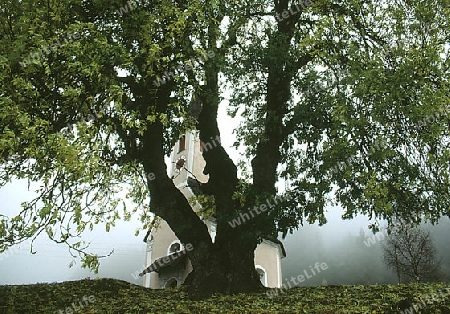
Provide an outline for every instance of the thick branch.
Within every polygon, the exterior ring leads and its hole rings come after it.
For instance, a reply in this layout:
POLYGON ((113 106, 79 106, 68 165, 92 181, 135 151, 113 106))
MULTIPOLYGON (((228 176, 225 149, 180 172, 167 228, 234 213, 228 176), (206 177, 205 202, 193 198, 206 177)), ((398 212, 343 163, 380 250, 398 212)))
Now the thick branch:
POLYGON ((143 160, 145 173, 154 173, 154 180, 148 180, 148 185, 150 190, 151 204, 150 202, 151 211, 166 221, 172 228, 178 238, 185 244, 190 243, 195 247, 198 245, 211 245, 212 243, 206 226, 192 209, 189 203, 180 190, 176 188, 172 180, 168 177, 166 166, 164 159, 163 140, 163 127, 160 122, 155 122, 148 126, 143 139, 144 143, 143 160))

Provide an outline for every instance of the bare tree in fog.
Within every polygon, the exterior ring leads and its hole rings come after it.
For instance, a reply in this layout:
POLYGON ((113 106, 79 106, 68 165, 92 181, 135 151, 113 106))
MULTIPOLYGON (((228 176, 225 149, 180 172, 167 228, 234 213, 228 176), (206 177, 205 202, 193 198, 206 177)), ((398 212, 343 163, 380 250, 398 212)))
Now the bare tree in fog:
POLYGON ((407 281, 428 281, 437 279, 440 268, 440 263, 437 259, 437 252, 434 241, 429 232, 422 229, 418 226, 413 226, 402 224, 397 224, 389 231, 390 235, 382 244, 384 255, 384 262, 387 267, 396 270, 399 284, 401 281, 401 276, 406 276, 407 281))

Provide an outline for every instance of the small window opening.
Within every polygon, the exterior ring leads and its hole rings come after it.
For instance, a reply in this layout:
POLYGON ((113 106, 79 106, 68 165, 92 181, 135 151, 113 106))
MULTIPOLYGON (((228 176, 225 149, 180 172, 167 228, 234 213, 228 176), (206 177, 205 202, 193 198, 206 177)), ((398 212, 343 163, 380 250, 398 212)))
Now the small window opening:
POLYGON ((170 254, 172 254, 180 251, 181 249, 181 247, 179 243, 174 243, 170 246, 169 253, 170 254))
POLYGON ((184 150, 185 150, 185 136, 184 136, 180 138, 179 142, 179 146, 178 153, 184 150))

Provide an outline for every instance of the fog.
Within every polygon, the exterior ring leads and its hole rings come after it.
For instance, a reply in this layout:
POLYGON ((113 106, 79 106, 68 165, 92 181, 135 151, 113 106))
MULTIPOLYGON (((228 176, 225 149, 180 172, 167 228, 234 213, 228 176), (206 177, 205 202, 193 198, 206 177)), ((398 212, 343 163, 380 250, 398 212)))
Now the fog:
MULTIPOLYGON (((386 269, 382 259, 383 254, 381 245, 386 233, 380 232, 375 235, 367 227, 369 223, 366 217, 358 217, 352 220, 340 220, 340 212, 339 208, 330 209, 329 218, 329 223, 321 227, 314 225, 305 225, 293 234, 288 236, 283 242, 288 256, 282 260, 283 278, 283 283, 287 282, 292 276, 296 277, 306 271, 311 276, 310 266, 314 267, 317 262, 327 264, 328 268, 315 275, 298 285, 302 286, 308 286, 326 284, 330 285, 347 284, 376 284, 397 283, 397 277, 393 271, 386 269)), ((442 271, 448 276, 450 272, 450 219, 442 218, 438 225, 433 226, 429 224, 421 225, 425 230, 429 230, 434 238, 439 258, 442 264, 442 271)), ((449 280, 443 276, 442 280, 449 280)))
MULTIPOLYGON (((0 284, 27 284, 41 282, 57 282, 81 279, 88 277, 93 278, 101 277, 122 279, 137 284, 142 284, 142 278, 135 279, 132 275, 136 270, 141 269, 144 263, 146 246, 143 240, 145 234, 141 234, 136 238, 135 233, 136 229, 140 227, 138 219, 127 222, 120 221, 115 228, 111 228, 111 232, 105 232, 105 225, 97 225, 93 232, 85 232, 83 240, 92 242, 88 252, 102 255, 107 254, 114 250, 112 255, 101 260, 98 274, 93 273, 86 269, 81 268, 81 262, 70 255, 67 246, 50 241, 45 234, 39 236, 33 246, 35 254, 31 254, 29 242, 25 242, 0 254, 0 284), (73 260, 76 264, 71 268, 67 267, 73 260)), ((20 211, 20 203, 33 197, 33 192, 27 192, 28 188, 25 179, 8 185, 0 189, 0 213, 10 217, 20 211)))

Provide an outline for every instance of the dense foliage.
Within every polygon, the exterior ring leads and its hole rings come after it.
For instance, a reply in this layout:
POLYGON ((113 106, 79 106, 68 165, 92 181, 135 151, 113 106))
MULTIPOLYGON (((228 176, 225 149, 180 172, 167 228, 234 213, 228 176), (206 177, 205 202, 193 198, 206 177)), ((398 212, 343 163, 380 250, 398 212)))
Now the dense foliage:
POLYGON ((0 214, 0 252, 14 244, 44 233, 82 255, 85 265, 95 269, 98 265, 97 256, 87 254, 77 236, 101 222, 109 229, 117 219, 127 219, 135 212, 139 212, 144 230, 151 226, 151 212, 166 220, 183 243, 191 243, 195 249, 189 256, 194 269, 191 282, 198 290, 230 292, 255 291, 260 285, 253 263, 253 250, 263 238, 291 232, 305 221, 325 223, 325 207, 337 203, 345 208, 344 218, 350 219, 359 213, 370 216, 375 230, 379 219, 400 217, 416 223, 425 218, 434 222, 443 215, 450 215, 449 84, 450 13, 448 0, 416 1, 317 0, 301 6, 291 0, 255 1, 180 0, 132 1, 126 3, 116 0, 8 1, 0 6, 0 186, 20 177, 41 183, 36 200, 24 203, 22 211, 13 218, 0 214), (222 146, 203 152, 209 181, 202 184, 202 192, 212 201, 218 228, 214 244, 204 224, 167 174, 165 159, 176 140, 188 129, 199 129, 202 142, 221 137, 217 121, 219 104, 226 105, 231 116, 243 118, 235 146, 244 146, 246 161, 237 166, 222 146), (289 193, 289 201, 234 228, 229 227, 228 220, 278 194, 289 193), (135 203, 134 208, 127 208, 121 200, 120 188, 135 203), (279 179, 286 180, 287 192, 276 189, 279 179), (227 89, 231 90, 229 102, 222 102, 227 89))

